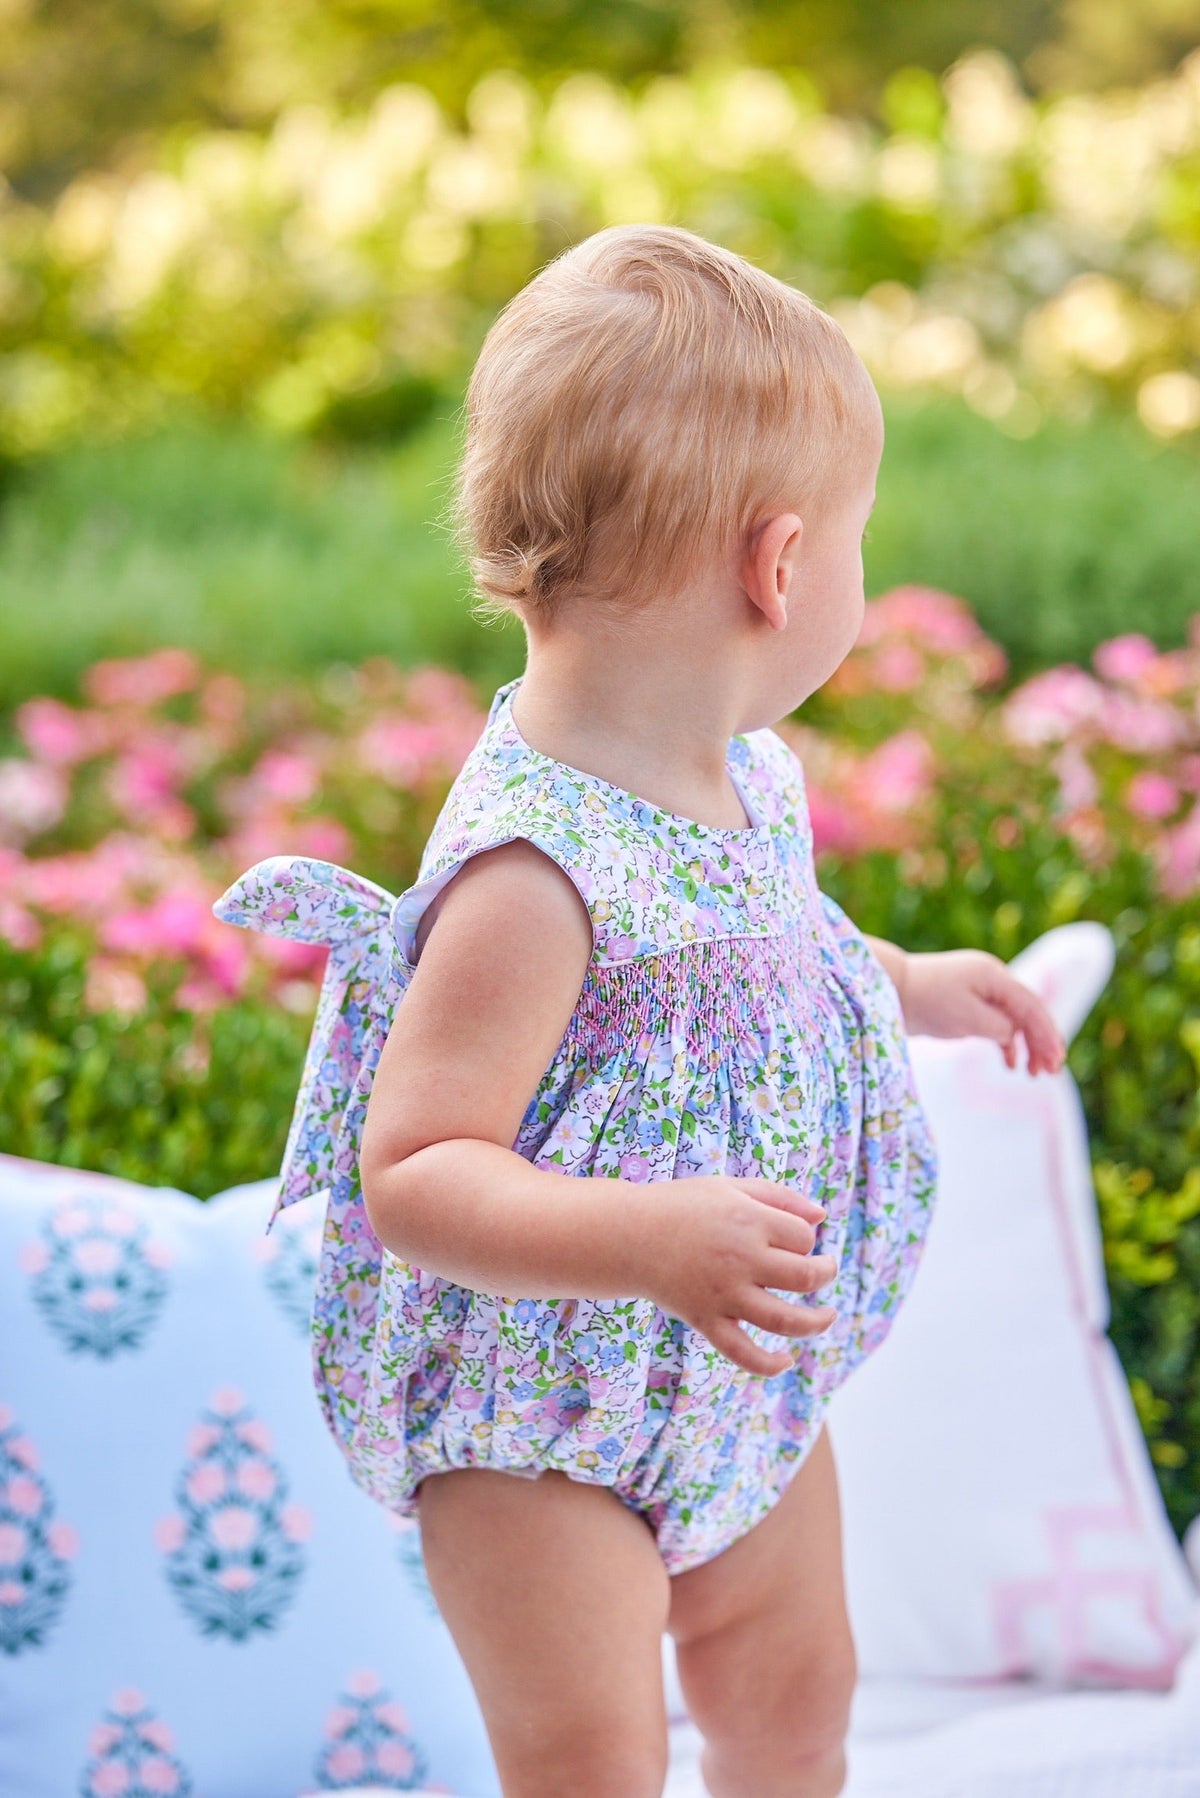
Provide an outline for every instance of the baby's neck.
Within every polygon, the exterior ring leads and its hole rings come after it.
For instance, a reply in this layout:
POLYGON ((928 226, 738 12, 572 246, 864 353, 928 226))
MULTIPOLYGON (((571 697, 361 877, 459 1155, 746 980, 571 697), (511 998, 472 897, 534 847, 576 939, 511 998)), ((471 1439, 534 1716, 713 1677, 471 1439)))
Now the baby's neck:
POLYGON ((536 751, 641 797, 663 810, 720 828, 745 829, 749 822, 726 769, 730 739, 741 727, 741 696, 733 665, 722 663, 711 645, 691 640, 691 633, 679 629, 669 652, 637 632, 609 633, 587 639, 560 631, 538 643, 530 642, 527 666, 512 705, 512 718, 523 739, 536 751))

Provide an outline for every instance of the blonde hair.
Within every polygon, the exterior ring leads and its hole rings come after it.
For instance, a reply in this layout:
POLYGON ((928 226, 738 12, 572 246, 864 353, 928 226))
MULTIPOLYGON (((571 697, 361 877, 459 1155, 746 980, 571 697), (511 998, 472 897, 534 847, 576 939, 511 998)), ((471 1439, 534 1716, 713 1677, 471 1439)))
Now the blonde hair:
POLYGON ((838 324, 805 295, 686 229, 637 224, 602 230, 553 260, 504 308, 485 339, 468 388, 466 441, 457 479, 454 516, 482 600, 472 610, 487 622, 511 613, 548 624, 570 592, 624 612, 685 587, 704 560, 731 552, 765 503, 813 501, 845 465, 847 447, 859 441, 870 379, 838 324))

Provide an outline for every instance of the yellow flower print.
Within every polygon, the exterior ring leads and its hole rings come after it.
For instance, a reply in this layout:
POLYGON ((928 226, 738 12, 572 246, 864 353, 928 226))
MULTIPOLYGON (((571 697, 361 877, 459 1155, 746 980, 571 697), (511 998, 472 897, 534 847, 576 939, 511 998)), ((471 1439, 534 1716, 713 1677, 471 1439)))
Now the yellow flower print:
POLYGON ((673 1070, 676 1078, 683 1079, 688 1073, 688 1057, 685 1051, 681 1050, 676 1053, 673 1062, 673 1070))
POLYGON ((596 1468, 599 1464, 600 1458, 595 1450, 583 1449, 577 1452, 576 1461, 580 1467, 596 1468))
POLYGON ((793 1085, 785 1089, 782 1095, 782 1103, 785 1111, 794 1112, 800 1109, 803 1104, 803 1093, 799 1086, 793 1085))
POLYGON ((744 885, 747 895, 754 897, 761 895, 765 890, 764 884, 755 874, 751 874, 744 885))
POLYGON ((697 932, 694 923, 688 919, 683 919, 680 924, 680 934, 683 939, 689 941, 696 938, 697 932))
POLYGON ((606 803, 602 797, 596 793, 590 791, 584 795, 584 804, 591 810, 598 813, 604 812, 606 808, 606 803))
POLYGON ((495 1423, 506 1426, 515 1426, 519 1421, 519 1414, 508 1408, 495 1412, 495 1423))
POLYGON ((765 1070, 768 1075, 772 1076, 777 1072, 780 1065, 781 1058, 779 1049, 772 1049, 767 1056, 765 1064, 765 1070))
POLYGON ((610 902, 604 899, 598 899, 593 902, 592 913, 594 921, 598 923, 608 922, 612 915, 612 908, 610 902))
POLYGON ((489 1423, 480 1421, 474 1424, 470 1432, 475 1441, 485 1447, 490 1438, 492 1427, 489 1423))

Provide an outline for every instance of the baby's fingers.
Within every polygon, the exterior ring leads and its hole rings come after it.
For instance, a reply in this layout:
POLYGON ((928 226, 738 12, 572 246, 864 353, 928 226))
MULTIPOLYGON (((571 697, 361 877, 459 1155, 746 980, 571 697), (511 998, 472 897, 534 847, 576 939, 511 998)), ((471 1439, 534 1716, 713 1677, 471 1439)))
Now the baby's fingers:
POLYGON ((789 1349, 768 1351, 757 1344, 730 1317, 720 1317, 707 1322, 703 1332, 718 1351, 735 1364, 752 1374, 770 1376, 784 1371, 793 1364, 793 1355, 789 1349))
MULTIPOLYGON (((1003 993, 995 996, 994 1002, 1003 1007, 1015 1027, 1024 1036, 1027 1053, 1027 1070, 1031 1075, 1041 1071, 1058 1072, 1065 1060, 1065 1044, 1057 1027, 1040 998, 1012 976, 1006 981, 1003 993)), ((1015 1068, 1015 1036, 1010 1036, 1005 1046, 1005 1061, 1010 1068, 1015 1068)))

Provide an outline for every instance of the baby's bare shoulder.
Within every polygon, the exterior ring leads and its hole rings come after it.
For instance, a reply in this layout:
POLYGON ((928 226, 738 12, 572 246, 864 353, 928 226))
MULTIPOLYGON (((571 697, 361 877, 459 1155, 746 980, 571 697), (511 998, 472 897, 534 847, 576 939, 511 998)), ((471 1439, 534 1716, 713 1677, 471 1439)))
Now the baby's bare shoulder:
POLYGON ((512 1146, 530 1101, 560 1045, 579 998, 594 945, 590 915, 577 886, 551 856, 526 840, 519 840, 475 853, 456 873, 422 915, 416 937, 416 967, 395 1016, 377 1068, 364 1137, 364 1159, 399 1160, 427 1143, 469 1135, 512 1146))

